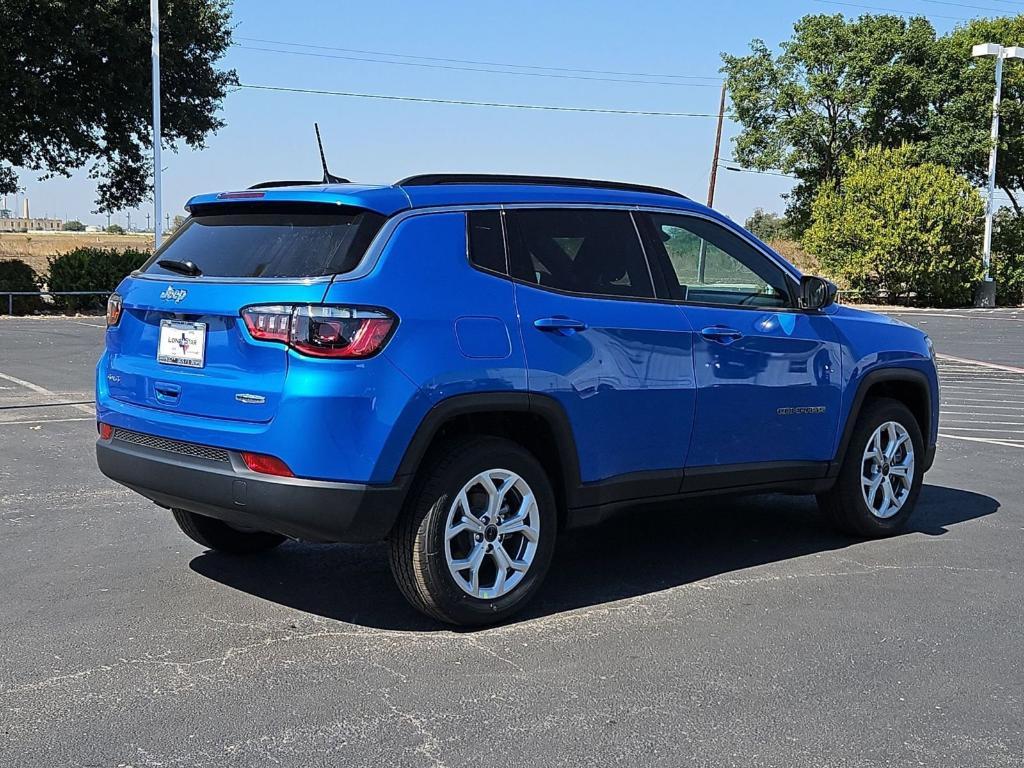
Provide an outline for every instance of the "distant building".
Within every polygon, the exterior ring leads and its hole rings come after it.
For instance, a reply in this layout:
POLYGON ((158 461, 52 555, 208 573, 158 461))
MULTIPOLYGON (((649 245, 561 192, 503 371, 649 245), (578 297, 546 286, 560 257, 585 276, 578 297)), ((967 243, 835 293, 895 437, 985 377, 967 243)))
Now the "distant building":
POLYGON ((27 196, 23 203, 23 216, 18 218, 11 217, 11 212, 5 208, 0 212, 0 232, 14 232, 26 230, 31 231, 59 231, 63 225, 60 219, 34 218, 30 217, 29 202, 27 196))
POLYGON ((36 218, 0 218, 0 232, 14 232, 26 230, 33 231, 61 231, 62 223, 60 219, 36 218))

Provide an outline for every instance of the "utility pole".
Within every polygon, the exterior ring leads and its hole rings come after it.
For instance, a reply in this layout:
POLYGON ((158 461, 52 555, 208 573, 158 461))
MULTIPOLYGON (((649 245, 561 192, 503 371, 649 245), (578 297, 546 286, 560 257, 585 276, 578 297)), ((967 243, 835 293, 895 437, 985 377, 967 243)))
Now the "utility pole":
MULTIPOLYGON (((165 213, 165 218, 166 224, 165 231, 169 231, 170 229, 170 216, 168 212, 166 215, 165 213)), ((157 219, 158 221, 158 216, 157 219)))
POLYGON ((147 223, 146 227, 147 231, 150 230, 150 226, 151 214, 147 212, 146 217, 147 223))
POLYGON ((127 213, 127 232, 131 232, 131 213, 129 210, 127 213))
POLYGON ((160 62, 159 21, 159 0, 150 0, 152 47, 152 82, 153 104, 153 165, 154 187, 154 212, 156 224, 154 228, 154 244, 157 249, 161 245, 162 234, 160 225, 161 205, 161 117, 160 62))
POLYGON ((1024 59, 1024 47, 1004 47, 998 44, 989 43, 973 46, 972 57, 995 57, 995 77, 996 81, 991 132, 991 144, 989 162, 983 254, 984 276, 975 293, 975 305, 981 307, 995 307, 996 287, 990 273, 991 267, 991 248, 994 224, 996 176, 998 153, 1003 66, 1005 59, 1024 59))
POLYGON ((109 229, 111 216, 110 212, 108 210, 107 215, 107 229, 109 229))
POLYGON ((707 206, 712 208, 714 201, 716 188, 718 169, 720 158, 720 151, 726 106, 727 86, 724 82, 721 89, 720 107, 710 175, 709 186, 707 201, 707 206))
MULTIPOLYGON (((723 82, 721 90, 719 113, 708 188, 707 204, 709 208, 713 207, 716 189, 718 171, 720 159, 720 151, 726 106, 727 84, 723 82)), ((702 237, 698 255, 698 273, 697 277, 698 285, 703 285, 705 281, 707 249, 707 242, 702 237)))

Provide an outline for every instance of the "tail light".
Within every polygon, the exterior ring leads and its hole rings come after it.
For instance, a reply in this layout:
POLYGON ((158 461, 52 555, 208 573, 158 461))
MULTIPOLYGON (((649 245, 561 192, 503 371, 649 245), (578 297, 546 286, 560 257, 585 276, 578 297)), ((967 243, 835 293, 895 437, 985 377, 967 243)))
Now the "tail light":
POLYGON ((100 438, 104 440, 110 440, 113 435, 113 427, 107 423, 98 422, 97 427, 100 438))
POLYGON ((363 359, 376 354, 387 342, 397 324, 397 318, 387 310, 378 309, 317 305, 261 305, 244 308, 241 314, 248 330, 254 339, 284 343, 303 354, 315 357, 341 359, 363 359))
POLYGON ((117 326, 121 317, 123 308, 123 299, 118 293, 112 293, 108 299, 106 315, 106 323, 107 327, 117 326))

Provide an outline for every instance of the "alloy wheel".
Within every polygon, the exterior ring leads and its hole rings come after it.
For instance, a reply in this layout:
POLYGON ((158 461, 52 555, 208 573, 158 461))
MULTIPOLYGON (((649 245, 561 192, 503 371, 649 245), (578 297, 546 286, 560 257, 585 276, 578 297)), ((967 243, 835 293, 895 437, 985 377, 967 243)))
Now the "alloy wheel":
POLYGON ((879 426, 874 432, 868 442, 862 457, 861 482, 863 498, 872 514, 879 519, 887 519, 897 515, 910 495, 914 480, 915 462, 913 443, 909 432, 897 421, 888 421, 879 426))
POLYGON ((534 494, 524 479, 512 471, 501 469, 491 469, 480 473, 467 482, 455 497, 447 514, 444 548, 449 571, 456 584, 466 593, 478 599, 491 600, 507 595, 520 584, 535 558, 540 537, 540 516, 534 494))

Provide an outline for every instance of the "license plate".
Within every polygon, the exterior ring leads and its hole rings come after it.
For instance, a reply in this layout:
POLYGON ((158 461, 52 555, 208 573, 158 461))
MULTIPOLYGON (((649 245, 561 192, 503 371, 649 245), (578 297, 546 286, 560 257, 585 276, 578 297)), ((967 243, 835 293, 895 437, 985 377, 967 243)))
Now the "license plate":
POLYGON ((202 323, 171 320, 161 320, 157 359, 161 363, 198 368, 203 367, 205 360, 206 324, 202 323))

